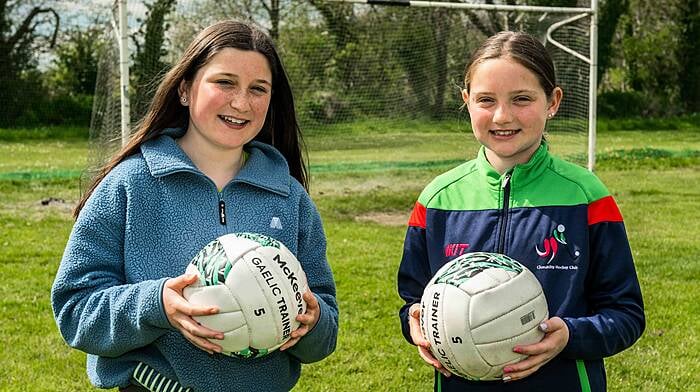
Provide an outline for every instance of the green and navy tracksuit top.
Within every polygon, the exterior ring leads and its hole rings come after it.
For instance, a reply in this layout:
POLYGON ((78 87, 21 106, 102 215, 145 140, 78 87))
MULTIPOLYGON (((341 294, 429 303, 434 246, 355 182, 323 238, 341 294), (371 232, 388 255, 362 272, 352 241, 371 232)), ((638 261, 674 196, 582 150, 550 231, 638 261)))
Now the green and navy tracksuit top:
POLYGON ((570 332, 569 343, 559 355, 526 379, 505 383, 500 381, 474 382, 455 376, 446 379, 436 372, 435 390, 448 391, 529 391, 554 390, 569 391, 606 391, 606 379, 603 359, 630 347, 641 335, 645 327, 642 297, 622 217, 614 199, 597 177, 586 169, 552 156, 544 142, 527 163, 519 165, 501 175, 487 161, 483 146, 477 157, 437 177, 422 192, 411 214, 398 275, 398 292, 406 302, 400 311, 403 335, 411 343, 408 322, 408 307, 420 301, 425 285, 436 271, 448 261, 465 253, 478 251, 502 253, 517 260, 529 268, 540 281, 547 299, 550 317, 557 316, 565 320, 570 332))

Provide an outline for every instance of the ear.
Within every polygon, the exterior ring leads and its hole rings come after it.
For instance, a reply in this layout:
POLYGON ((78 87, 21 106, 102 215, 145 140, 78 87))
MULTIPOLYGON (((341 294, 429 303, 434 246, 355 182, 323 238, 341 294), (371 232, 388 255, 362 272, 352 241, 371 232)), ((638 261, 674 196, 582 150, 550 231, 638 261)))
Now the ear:
POLYGON ((469 93, 466 88, 465 89, 461 89, 461 92, 462 98, 466 106, 467 105, 468 107, 469 97, 469 93))
POLYGON ((563 97, 563 90, 559 87, 555 87, 555 88, 552 92, 552 96, 550 100, 548 110, 547 109, 548 115, 554 116, 553 115, 558 111, 561 101, 563 97))
POLYGON ((189 101, 190 98, 189 93, 189 87, 186 81, 183 78, 180 83, 178 87, 178 94, 180 98, 181 102, 183 97, 187 99, 189 101))

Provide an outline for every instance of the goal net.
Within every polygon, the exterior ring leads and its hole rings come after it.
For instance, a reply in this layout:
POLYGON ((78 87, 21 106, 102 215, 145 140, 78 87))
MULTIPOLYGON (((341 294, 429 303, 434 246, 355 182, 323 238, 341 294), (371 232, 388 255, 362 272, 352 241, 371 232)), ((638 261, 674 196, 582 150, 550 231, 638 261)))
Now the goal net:
MULTIPOLYGON (((565 9, 549 7, 508 6, 502 1, 494 1, 495 5, 462 3, 414 2, 400 1, 404 6, 369 4, 365 1, 303 1, 201 0, 152 0, 136 5, 131 2, 129 10, 142 13, 130 18, 132 62, 147 62, 156 67, 148 77, 133 77, 144 66, 132 67, 130 98, 132 105, 131 125, 137 122, 157 83, 162 70, 177 59, 194 35, 202 28, 225 17, 252 21, 274 37, 292 85, 302 130, 310 131, 381 118, 381 124, 396 124, 399 128, 404 120, 444 121, 458 121, 465 130, 469 129, 468 115, 460 96, 466 63, 472 51, 487 37, 501 30, 527 31, 542 41, 554 60, 559 84, 564 89, 564 98, 557 116, 549 122, 547 131, 553 151, 583 165, 587 162, 590 104, 590 72, 591 12, 586 10, 590 4, 579 1, 576 8, 565 9), (145 44, 149 21, 157 10, 162 13, 162 47, 149 53, 145 44)), ((100 154, 116 146, 105 141, 119 139, 120 131, 119 106, 118 65, 115 37, 115 49, 105 55, 100 72, 91 132, 98 145, 107 146, 100 154)))

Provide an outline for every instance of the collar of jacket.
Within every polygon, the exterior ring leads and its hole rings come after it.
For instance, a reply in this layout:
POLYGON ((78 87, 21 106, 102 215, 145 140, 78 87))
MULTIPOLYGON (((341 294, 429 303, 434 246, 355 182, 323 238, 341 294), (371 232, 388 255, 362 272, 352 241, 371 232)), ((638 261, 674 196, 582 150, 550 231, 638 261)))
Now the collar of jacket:
POLYGON ((504 178, 507 174, 511 174, 510 184, 513 189, 523 188, 539 177, 548 167, 552 159, 549 153, 547 143, 543 141, 527 163, 522 164, 518 164, 510 170, 502 174, 498 173, 488 161, 485 154, 485 147, 481 146, 477 159, 477 166, 480 173, 484 176, 491 187, 499 189, 503 183, 504 178))
MULTIPOLYGON (((287 162, 281 153, 270 145, 256 141, 252 141, 244 146, 244 150, 249 154, 247 161, 235 178, 231 182, 245 183, 285 196, 290 194, 291 179, 287 162)), ((161 135, 142 144, 141 151, 151 174, 156 178, 166 176, 178 172, 190 172, 204 176, 174 140, 184 135, 185 130, 181 128, 169 128, 162 131, 161 135)))

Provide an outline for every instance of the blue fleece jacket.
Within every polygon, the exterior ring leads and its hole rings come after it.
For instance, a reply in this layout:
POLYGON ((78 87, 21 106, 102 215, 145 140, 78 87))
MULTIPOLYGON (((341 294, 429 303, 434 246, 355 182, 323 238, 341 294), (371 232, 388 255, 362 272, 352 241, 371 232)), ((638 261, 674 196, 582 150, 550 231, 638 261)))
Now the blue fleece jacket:
POLYGON ((219 191, 213 182, 197 169, 174 140, 185 132, 180 129, 166 129, 160 137, 142 144, 141 153, 128 157, 104 178, 86 203, 75 223, 52 288, 52 306, 61 334, 70 346, 88 353, 87 370, 91 382, 97 387, 108 388, 128 385, 138 363, 143 362, 165 376, 197 391, 282 391, 291 389, 299 379, 301 363, 317 362, 332 353, 336 345, 338 314, 333 276, 326 259, 326 242, 319 214, 303 187, 290 176, 286 160, 276 149, 263 143, 251 142, 245 148, 249 156, 245 165, 234 179, 219 191), (239 359, 217 354, 211 355, 191 344, 168 321, 163 308, 162 291, 166 279, 183 274, 187 264, 200 249, 217 237, 231 232, 254 232, 270 236, 284 243, 299 259, 320 305, 320 318, 316 326, 293 347, 283 352, 277 351, 258 359, 239 359))

